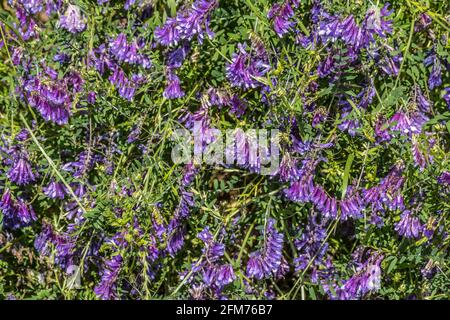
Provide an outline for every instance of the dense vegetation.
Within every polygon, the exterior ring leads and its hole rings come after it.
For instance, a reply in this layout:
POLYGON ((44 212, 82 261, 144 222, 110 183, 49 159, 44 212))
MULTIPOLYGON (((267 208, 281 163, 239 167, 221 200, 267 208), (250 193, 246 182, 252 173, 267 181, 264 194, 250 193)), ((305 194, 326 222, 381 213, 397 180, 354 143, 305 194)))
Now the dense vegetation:
POLYGON ((182 298, 209 299, 450 299, 449 239, 450 185, 450 2, 427 0, 375 1, 311 0, 3 0, 0 17, 0 299, 149 299, 182 298), (218 139, 212 131, 242 128, 243 132, 230 148, 244 150, 243 158, 235 163, 211 164, 205 162, 173 163, 172 154, 177 143, 172 134, 182 127, 199 139, 193 151, 203 151, 218 139), (247 131, 277 129, 280 165, 276 171, 263 175, 264 155, 251 156, 247 131))

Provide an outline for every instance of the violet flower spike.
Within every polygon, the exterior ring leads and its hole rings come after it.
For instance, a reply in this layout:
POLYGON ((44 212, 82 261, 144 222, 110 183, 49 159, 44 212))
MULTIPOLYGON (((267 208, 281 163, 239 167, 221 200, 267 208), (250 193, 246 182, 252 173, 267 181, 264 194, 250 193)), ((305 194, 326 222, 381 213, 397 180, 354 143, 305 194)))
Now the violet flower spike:
POLYGON ((406 210, 401 214, 401 218, 400 220, 395 226, 395 230, 400 236, 404 236, 406 238, 419 238, 419 234, 422 229, 422 225, 420 222, 419 218, 413 216, 411 212, 412 211, 406 210))
POLYGON ((7 174, 9 179, 13 182, 19 185, 24 185, 28 184, 32 182, 36 179, 36 176, 33 172, 30 164, 28 160, 20 156, 16 159, 15 159, 10 169, 7 174))
POLYGON ((185 94, 180 85, 180 81, 179 77, 172 71, 170 69, 167 75, 167 84, 165 89, 163 93, 163 96, 167 99, 175 99, 182 98, 185 94))
POLYGON ((86 27, 85 19, 81 16, 80 8, 74 5, 70 4, 69 4, 64 14, 65 15, 60 16, 59 25, 60 26, 65 29, 72 33, 78 33, 83 31, 86 27))

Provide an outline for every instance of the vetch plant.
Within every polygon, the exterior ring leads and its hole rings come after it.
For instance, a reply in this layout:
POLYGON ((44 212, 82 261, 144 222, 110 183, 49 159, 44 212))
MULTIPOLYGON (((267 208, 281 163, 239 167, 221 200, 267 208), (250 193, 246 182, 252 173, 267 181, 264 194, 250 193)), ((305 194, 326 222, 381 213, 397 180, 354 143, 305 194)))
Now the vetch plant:
POLYGON ((26 299, 449 299, 448 245, 450 185, 450 6, 446 1, 404 0, 399 1, 257 0, 208 0, 164 1, 160 0, 94 1, 17 0, 4 2, 0 21, 0 299, 26 299))

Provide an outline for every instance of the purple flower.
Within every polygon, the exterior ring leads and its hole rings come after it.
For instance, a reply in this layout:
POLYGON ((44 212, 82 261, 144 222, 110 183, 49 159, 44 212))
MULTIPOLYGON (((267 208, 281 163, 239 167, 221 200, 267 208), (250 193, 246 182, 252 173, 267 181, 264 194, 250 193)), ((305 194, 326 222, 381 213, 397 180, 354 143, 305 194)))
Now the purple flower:
POLYGON ((357 129, 361 127, 359 120, 353 118, 352 108, 346 100, 342 109, 341 122, 338 126, 339 130, 348 132, 350 136, 355 136, 357 132, 357 129))
POLYGON ((186 164, 184 168, 184 171, 181 183, 182 183, 182 186, 185 187, 191 184, 194 180, 199 170, 192 164, 186 164))
POLYGON ((60 64, 66 63, 70 61, 70 56, 68 54, 64 53, 57 53, 53 58, 54 61, 57 62, 62 63, 60 64))
POLYGON ((13 162, 12 166, 8 172, 8 178, 13 182, 19 185, 25 185, 33 182, 36 178, 35 174, 33 174, 31 166, 28 160, 22 156, 18 156, 13 162))
POLYGON ((327 43, 329 41, 333 42, 337 40, 341 35, 341 24, 338 17, 327 17, 327 18, 320 22, 317 33, 323 43, 327 43))
POLYGON ((221 265, 218 269, 216 275, 216 284, 220 287, 221 287, 233 282, 236 278, 234 271, 231 265, 229 264, 224 264, 226 265, 221 265))
POLYGON ((71 72, 62 80, 53 79, 49 81, 47 77, 41 74, 33 78, 24 81, 24 89, 30 105, 38 110, 43 118, 48 121, 51 121, 57 124, 62 125, 67 123, 69 118, 71 105, 72 104, 71 97, 72 94, 81 90, 84 80, 75 72, 71 72), (72 92, 69 92, 68 87, 73 88, 72 92))
POLYGON ((204 242, 206 244, 210 243, 213 239, 213 236, 209 230, 209 228, 207 225, 199 234, 198 232, 197 238, 198 238, 204 242))
POLYGON ((450 108, 450 87, 446 87, 444 90, 445 92, 443 96, 443 98, 446 103, 448 108, 450 108))
POLYGON ((22 129, 21 130, 15 137, 16 140, 22 142, 27 140, 31 137, 30 136, 28 129, 24 129, 26 128, 22 129))
POLYGON ((75 243, 76 243, 76 239, 67 234, 58 234, 53 228, 50 224, 44 222, 42 226, 41 232, 35 239, 34 245, 37 251, 41 254, 46 256, 50 256, 52 254, 51 250, 51 246, 54 246, 55 249, 54 254, 54 262, 62 268, 69 272, 71 267, 74 265, 75 261, 76 248, 75 243))
POLYGON ((64 79, 64 80, 66 83, 67 88, 71 88, 72 90, 70 91, 77 93, 77 92, 81 92, 83 88, 84 81, 80 74, 78 72, 74 71, 71 71, 64 79))
POLYGON ((360 100, 358 104, 358 107, 365 109, 372 103, 373 99, 376 94, 376 90, 372 81, 368 86, 363 89, 358 95, 357 98, 361 99, 360 100))
POLYGON ((333 54, 329 54, 325 59, 320 62, 317 68, 317 73, 321 79, 327 76, 333 71, 334 63, 334 56, 333 54))
MULTIPOLYGON (((14 65, 19 65, 23 56, 23 48, 17 47, 16 49, 15 47, 11 55, 11 60, 14 65)), ((0 47, 1 49, 1 45, 0 47)))
POLYGON ((184 42, 181 46, 181 47, 171 50, 167 55, 167 67, 172 68, 180 68, 185 60, 187 56, 190 51, 190 46, 188 42, 184 42))
POLYGON ((131 7, 132 6, 135 4, 136 0, 126 0, 125 5, 124 3, 124 8, 125 10, 129 10, 131 7))
POLYGON ((428 120, 425 116, 419 113, 407 114, 401 111, 394 114, 390 120, 390 127, 391 131, 399 131, 406 135, 417 134, 421 132, 423 124, 428 120))
POLYGON ((236 117, 240 118, 244 115, 247 108, 247 106, 244 100, 240 99, 237 95, 233 95, 229 101, 230 109, 231 113, 235 114, 237 116, 236 117))
POLYGON ((109 46, 110 51, 111 55, 115 57, 118 61, 136 65, 137 64, 141 65, 144 68, 148 68, 152 65, 148 57, 144 55, 139 53, 139 51, 143 45, 139 43, 135 40, 131 43, 127 43, 127 38, 125 34, 120 33, 115 40, 110 41, 109 46))
POLYGON ((173 71, 169 70, 167 76, 167 82, 166 87, 163 93, 163 96, 168 99, 175 99, 183 97, 185 94, 183 90, 181 89, 180 84, 180 80, 176 74, 173 71))
POLYGON ((169 234, 168 239, 167 246, 167 250, 170 255, 173 256, 183 247, 184 243, 184 238, 186 234, 186 229, 183 222, 190 214, 190 208, 194 206, 195 202, 194 203, 193 193, 186 191, 183 186, 180 190, 180 200, 178 205, 175 211, 174 216, 170 221, 168 227, 167 233, 169 234))
POLYGON ((172 219, 171 223, 169 225, 169 235, 170 233, 167 243, 167 250, 169 254, 173 257, 174 257, 177 252, 181 250, 184 245, 184 239, 186 234, 186 230, 185 226, 180 223, 178 219, 172 219))
POLYGON ((414 29, 415 32, 419 32, 426 29, 431 24, 432 20, 429 15, 428 15, 425 13, 421 13, 418 20, 415 24, 414 29))
POLYGON ((113 69, 113 73, 109 78, 109 79, 113 85, 114 84, 117 89, 118 89, 119 95, 123 98, 129 100, 127 101, 132 101, 135 94, 136 86, 134 82, 129 80, 125 75, 124 71, 118 66, 114 66, 113 69))
POLYGON ((403 163, 399 162, 401 163, 396 164, 386 177, 381 180, 380 184, 369 189, 363 191, 363 197, 364 201, 367 205, 371 205, 373 211, 375 212, 384 210, 384 206, 386 206, 392 210, 398 209, 402 210, 404 209, 403 198, 401 194, 401 189, 405 180, 402 174, 404 167, 403 163))
POLYGON ((128 136, 127 137, 127 143, 131 143, 130 144, 138 140, 139 136, 141 133, 142 128, 141 125, 134 125, 132 129, 128 136))
POLYGON ((216 261, 224 255, 225 246, 221 243, 215 242, 213 236, 209 230, 209 228, 207 225, 196 237, 200 239, 204 242, 205 246, 205 247, 202 251, 203 253, 206 257, 209 262, 213 262, 216 261))
POLYGON ((285 154, 282 159, 279 167, 278 174, 282 182, 293 181, 297 180, 300 176, 300 172, 298 169, 297 164, 297 160, 292 158, 289 154, 285 154))
POLYGON ((43 222, 42 229, 35 239, 34 244, 35 249, 42 255, 47 256, 51 253, 50 249, 50 244, 54 241, 55 237, 55 234, 51 225, 47 223, 43 222))
POLYGON ((394 21, 385 19, 393 13, 393 10, 388 11, 389 3, 386 3, 384 7, 380 10, 376 7, 371 8, 367 11, 364 22, 364 31, 372 34, 376 33, 381 37, 385 38, 387 33, 392 33, 393 29, 392 26, 394 21))
POLYGON ((15 205, 15 204, 11 196, 11 193, 9 189, 5 189, 1 199, 0 200, 0 208, 3 212, 5 215, 8 211, 9 212, 14 209, 15 205))
POLYGON ((246 51, 245 46, 246 45, 238 44, 238 53, 233 53, 231 63, 226 66, 227 77, 233 86, 245 88, 245 89, 254 88, 261 84, 254 78, 262 77, 266 74, 270 67, 266 62, 246 51))
POLYGON ((429 77, 428 84, 429 87, 431 91, 432 90, 442 84, 441 69, 441 64, 437 58, 432 68, 432 70, 429 77))
POLYGON ((341 219, 344 221, 350 217, 355 219, 360 218, 364 215, 362 212, 365 207, 363 199, 360 196, 358 192, 355 188, 348 187, 348 192, 347 190, 346 198, 340 201, 339 205, 341 213, 341 219))
POLYGON ((383 256, 379 254, 374 254, 369 257, 366 262, 358 267, 356 273, 349 279, 344 282, 343 286, 337 289, 338 298, 342 300, 352 300, 359 299, 363 297, 370 292, 376 291, 381 288, 381 270, 380 265, 383 259, 383 256))
POLYGON ((308 222, 303 230, 300 231, 300 235, 295 240, 295 246, 298 251, 298 257, 294 259, 295 271, 300 272, 304 270, 311 262, 312 270, 327 265, 325 260, 328 248, 328 244, 325 240, 327 236, 327 227, 325 219, 319 219, 319 214, 314 214, 308 217, 308 222))
POLYGON ((284 236, 275 229, 275 220, 271 219, 268 219, 264 234, 265 241, 263 249, 251 253, 247 265, 247 276, 250 278, 254 277, 259 280, 274 275, 278 272, 282 262, 282 253, 284 236))
POLYGON ((51 181, 48 186, 43 188, 43 190, 44 194, 48 196, 50 198, 54 199, 58 198, 59 199, 64 199, 64 198, 66 194, 66 188, 64 184, 60 182, 51 181))
POLYGON ((300 171, 300 180, 291 182, 290 187, 283 191, 286 197, 291 200, 297 202, 306 202, 310 201, 313 194, 316 189, 313 182, 313 176, 315 167, 317 164, 317 162, 312 160, 307 159, 303 161, 303 165, 300 171))
POLYGON ((341 23, 340 28, 341 29, 340 33, 343 40, 348 44, 356 48, 357 50, 363 43, 363 37, 361 28, 357 25, 352 15, 348 17, 341 23))
POLYGON ((189 278, 185 278, 188 273, 187 271, 182 273, 181 276, 185 281, 192 282, 192 280, 196 274, 201 274, 204 286, 202 288, 209 287, 215 292, 220 292, 223 287, 232 282, 236 279, 232 266, 228 264, 220 264, 220 259, 224 254, 225 246, 221 243, 214 241, 214 236, 209 232, 209 227, 205 227, 196 237, 202 240, 205 246, 202 250, 203 255, 202 258, 193 263, 191 267, 191 274, 189 278))
POLYGON ((337 203, 334 198, 329 196, 321 186, 314 186, 313 191, 310 196, 310 200, 323 215, 328 218, 328 217, 335 218, 337 215, 337 203))
POLYGON ((68 162, 62 166, 62 169, 69 172, 72 172, 72 174, 75 178, 79 178, 83 176, 83 175, 91 170, 95 164, 96 163, 100 160, 98 156, 95 155, 91 152, 86 151, 82 151, 78 156, 78 161, 68 162))
POLYGON ((413 216, 410 210, 406 210, 401 214, 401 218, 400 220, 395 226, 395 230, 400 236, 404 236, 406 238, 419 238, 419 234, 422 229, 422 225, 420 222, 419 218, 413 216))
POLYGON ((193 194, 183 189, 181 189, 181 198, 178 206, 175 212, 175 215, 182 218, 186 218, 190 213, 190 208, 194 206, 194 201, 193 194))
POLYGON ((392 57, 388 56, 388 55, 384 57, 384 58, 381 62, 381 68, 387 75, 392 76, 398 76, 399 70, 401 63, 402 59, 403 59, 400 53, 392 57))
POLYGON ((69 4, 64 14, 60 17, 59 24, 61 27, 67 30, 72 33, 76 33, 81 32, 85 29, 86 26, 84 18, 82 18, 80 10, 80 8, 74 5, 69 4))
POLYGON ((177 22, 179 30, 180 35, 182 39, 191 40, 196 34, 200 43, 201 43, 204 37, 205 32, 212 39, 213 34, 209 27, 210 15, 214 9, 218 7, 218 0, 196 0, 190 9, 177 15, 177 22))
POLYGON ((391 137, 389 133, 389 128, 387 124, 385 123, 385 119, 381 116, 377 119, 374 130, 375 131, 375 135, 377 139, 377 141, 388 141, 392 138, 391 137))
POLYGON ((91 104, 95 104, 96 102, 96 93, 94 91, 90 91, 88 94, 87 99, 88 103, 91 104))
POLYGON ((31 205, 27 204, 26 202, 21 199, 20 198, 17 204, 17 211, 16 211, 18 219, 19 219, 22 225, 27 225, 31 223, 33 221, 37 220, 37 218, 33 209, 31 205))
POLYGON ((428 83, 429 89, 432 90, 442 84, 441 63, 439 57, 438 57, 434 48, 432 48, 429 52, 424 60, 424 62, 425 66, 429 66, 432 65, 432 69, 431 72, 429 76, 428 83))
POLYGON ((267 15, 269 19, 273 20, 273 26, 276 33, 281 37, 289 31, 293 27, 294 23, 290 20, 294 15, 294 8, 297 8, 299 4, 299 0, 287 0, 282 4, 277 3, 272 6, 267 15))
POLYGON ((44 4, 42 0, 21 0, 20 2, 26 10, 28 12, 31 14, 36 14, 43 10, 44 8, 43 6, 44 4))
POLYGON ((27 204, 24 200, 19 198, 17 202, 12 199, 11 194, 9 189, 6 189, 4 192, 0 201, 0 208, 3 213, 3 220, 5 227, 12 229, 29 226, 32 222, 37 220, 35 213, 31 205, 27 204))
POLYGON ((418 142, 415 139, 412 143, 412 152, 413 158, 415 162, 419 167, 422 172, 427 165, 427 160, 424 154, 420 150, 418 142))
POLYGON ((158 42, 162 45, 165 46, 176 45, 180 39, 181 39, 179 30, 177 27, 177 19, 175 18, 168 18, 164 25, 161 27, 157 27, 155 30, 155 37, 158 42))
POLYGON ((111 260, 106 261, 100 283, 94 288, 94 292, 95 292, 97 296, 104 300, 113 300, 118 298, 116 290, 116 283, 119 273, 121 269, 123 260, 122 256, 119 254, 111 258, 111 260))
POLYGON ((416 87, 416 101, 417 105, 422 112, 431 112, 431 103, 423 94, 419 87, 416 87))
POLYGON ((162 27, 157 27, 155 30, 155 38, 162 46, 170 46, 178 44, 182 40, 192 40, 194 36, 197 36, 200 43, 203 41, 205 32, 210 37, 214 36, 209 27, 209 22, 211 13, 218 5, 218 0, 196 0, 191 7, 178 13, 175 18, 169 18, 162 27))
POLYGON ((438 183, 446 185, 449 185, 450 187, 450 172, 444 171, 438 178, 438 183))
POLYGON ((37 37, 38 33, 36 29, 37 23, 36 25, 36 21, 32 18, 32 16, 27 13, 25 9, 20 6, 16 6, 15 9, 16 16, 19 22, 19 25, 14 24, 14 26, 19 32, 23 40, 27 41, 33 38, 37 37))

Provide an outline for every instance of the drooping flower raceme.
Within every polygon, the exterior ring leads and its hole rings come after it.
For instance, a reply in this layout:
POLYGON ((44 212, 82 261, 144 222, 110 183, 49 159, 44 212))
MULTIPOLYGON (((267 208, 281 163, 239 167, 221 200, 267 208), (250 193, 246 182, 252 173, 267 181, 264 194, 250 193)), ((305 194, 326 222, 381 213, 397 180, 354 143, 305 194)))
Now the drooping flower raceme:
POLYGON ((177 13, 176 18, 169 18, 163 26, 155 28, 155 38, 161 45, 168 46, 177 45, 182 40, 192 40, 196 35, 199 42, 203 41, 205 33, 211 38, 213 34, 209 27, 210 15, 217 6, 219 2, 216 0, 196 0, 192 5, 192 7, 177 13))
POLYGON ((248 277, 254 277, 257 279, 262 279, 273 275, 277 275, 281 270, 283 259, 282 249, 283 249, 284 236, 275 229, 275 220, 271 219, 268 219, 267 224, 264 230, 264 236, 265 240, 262 249, 251 253, 248 260, 246 272, 248 277))
POLYGON ((78 33, 83 31, 86 27, 85 19, 81 16, 80 8, 74 5, 70 4, 69 4, 64 14, 60 16, 59 25, 63 28, 67 30, 72 33, 78 33))

